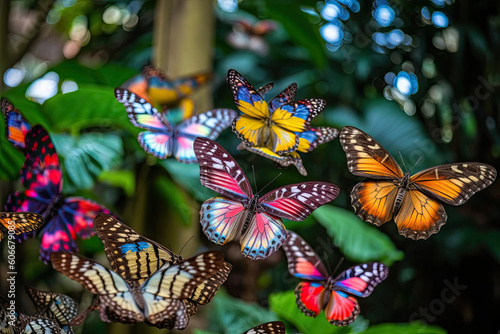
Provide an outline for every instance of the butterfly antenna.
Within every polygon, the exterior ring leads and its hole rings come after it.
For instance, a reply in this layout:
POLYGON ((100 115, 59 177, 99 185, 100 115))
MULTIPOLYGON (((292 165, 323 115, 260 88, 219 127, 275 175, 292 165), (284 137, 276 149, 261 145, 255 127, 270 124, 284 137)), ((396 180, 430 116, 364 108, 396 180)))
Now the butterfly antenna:
POLYGON ((422 158, 423 157, 419 157, 419 158, 416 163, 412 166, 408 172, 410 172, 415 166, 416 168, 416 166, 420 161, 422 158))
POLYGON ((340 260, 332 273, 332 274, 336 272, 342 263, 344 259, 344 258, 343 256, 340 260))
POLYGON ((271 184, 280 176, 283 174, 281 173, 280 173, 275 177, 267 184, 257 193, 255 194, 257 195, 271 184))
POLYGON ((185 243, 182 247, 181 250, 180 250, 178 255, 180 256, 182 252, 185 247, 190 241, 193 237, 193 234, 185 243))
POLYGON ((402 156, 401 151, 399 151, 399 153, 401 160, 403 166, 406 171, 409 172, 405 164, 404 160, 402 156))
POLYGON ((328 257, 328 252, 325 250, 323 250, 323 259, 324 259, 323 263, 326 264, 326 265, 328 272, 331 272, 331 269, 329 261, 327 261, 328 257))
POLYGON ((258 193, 257 188, 256 177, 255 172, 254 165, 252 165, 252 169, 254 181, 255 192, 258 193))

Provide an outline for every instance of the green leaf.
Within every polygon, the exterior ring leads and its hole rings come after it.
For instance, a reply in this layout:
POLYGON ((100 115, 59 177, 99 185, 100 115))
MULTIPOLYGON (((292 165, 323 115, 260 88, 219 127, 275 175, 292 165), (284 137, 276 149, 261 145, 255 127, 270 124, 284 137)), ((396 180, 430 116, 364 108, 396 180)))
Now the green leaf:
POLYGON ((360 334, 398 334, 402 333, 409 334, 446 334, 447 331, 437 326, 433 326, 418 322, 414 322, 410 323, 387 323, 371 326, 360 334))
POLYGON ((318 68, 322 69, 326 67, 327 60, 324 46, 325 42, 321 37, 319 31, 319 25, 311 23, 309 20, 309 15, 302 11, 299 3, 293 3, 289 1, 281 0, 275 0, 273 1, 266 1, 265 5, 269 13, 269 18, 280 22, 283 26, 292 40, 299 45, 303 46, 309 53, 312 60, 318 68))
POLYGON ((381 232, 376 228, 364 222, 353 213, 342 208, 325 205, 314 211, 313 214, 320 224, 324 226, 337 247, 339 247, 346 258, 354 262, 380 261, 389 265, 396 261, 400 260, 404 257, 404 253, 398 250, 387 235, 381 232))
POLYGON ((184 193, 179 189, 177 185, 168 178, 162 175, 160 175, 155 182, 155 186, 159 192, 164 197, 165 201, 169 203, 169 207, 173 209, 178 215, 183 223, 186 225, 190 225, 193 218, 193 211, 188 199, 184 193))
POLYGON ((305 316, 296 305, 294 290, 287 291, 278 293, 274 293, 269 296, 269 301, 271 310, 284 319, 295 326, 302 334, 315 334, 320 333, 324 334, 345 333, 349 333, 350 329, 347 327, 337 327, 331 324, 327 321, 323 312, 320 313, 316 318, 305 316))
POLYGON ((114 127, 126 128, 129 132, 136 134, 139 131, 129 122, 125 108, 122 104, 117 101, 114 95, 114 87, 110 86, 90 85, 81 85, 77 91, 64 94, 58 94, 46 101, 42 106, 42 112, 48 120, 51 130, 56 132, 67 131, 76 132, 89 127, 98 128, 103 128, 108 131, 114 127))
POLYGON ((209 330, 218 333, 242 333, 251 328, 264 323, 277 320, 276 314, 254 303, 245 302, 239 299, 230 296, 220 290, 219 291, 211 302, 212 306, 212 313, 210 317, 210 326, 209 330))
POLYGON ((63 159, 65 170, 72 184, 79 189, 89 189, 94 185, 94 181, 103 170, 108 170, 120 164, 122 160, 123 149, 121 138, 114 134, 92 133, 86 133, 77 138, 66 134, 54 134, 51 136, 58 153, 63 159))
POLYGON ((101 182, 109 184, 115 187, 118 187, 123 189, 127 196, 132 196, 135 192, 135 175, 132 171, 128 170, 106 170, 108 171, 103 171, 99 174, 98 179, 101 182))

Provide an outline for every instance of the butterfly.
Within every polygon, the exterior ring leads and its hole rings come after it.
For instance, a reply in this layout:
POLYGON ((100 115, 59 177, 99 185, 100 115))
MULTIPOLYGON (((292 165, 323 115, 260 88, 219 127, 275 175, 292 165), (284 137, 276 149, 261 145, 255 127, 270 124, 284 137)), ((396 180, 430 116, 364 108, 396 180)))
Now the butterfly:
POLYGON ((236 116, 236 111, 229 109, 215 109, 195 115, 185 120, 180 125, 175 125, 169 122, 164 114, 160 113, 157 109, 143 99, 125 89, 115 88, 115 95, 118 101, 123 104, 126 108, 129 119, 134 126, 148 130, 138 134, 138 141, 145 151, 161 159, 165 159, 172 154, 182 163, 193 163, 197 161, 193 151, 193 140, 199 136, 216 139, 222 130, 228 127, 236 116))
POLYGON ((248 180, 241 168, 233 158, 220 145, 209 139, 198 137, 194 143, 194 148, 200 167, 200 180, 202 185, 221 194, 221 196, 210 198, 203 203, 200 212, 200 222, 204 232, 210 241, 220 244, 224 244, 238 237, 241 245, 241 252, 246 256, 254 260, 266 258, 280 247, 286 239, 286 232, 282 218, 298 221, 304 220, 317 208, 335 199, 340 191, 336 185, 324 182, 307 182, 289 185, 269 192, 261 197, 253 194, 248 180))
POLYGON ((298 284, 295 290, 296 302, 300 310, 307 316, 316 317, 322 309, 328 321, 337 326, 345 326, 354 321, 360 311, 359 305, 355 297, 368 297, 377 285, 388 277, 388 267, 381 263, 368 263, 354 266, 344 271, 336 277, 329 276, 324 265, 312 248, 297 234, 292 231, 288 231, 288 238, 283 246, 288 262, 289 272, 294 276, 305 280, 298 284))
POLYGON ((285 327, 282 321, 274 321, 272 322, 268 322, 252 328, 248 330, 241 334, 285 334, 285 327))
POLYGON ((393 218, 401 235, 415 240, 420 239, 426 239, 431 235, 437 233, 447 219, 447 215, 440 201, 456 206, 465 203, 472 195, 488 186, 495 180, 497 172, 494 168, 486 164, 474 162, 446 164, 426 169, 413 175, 403 173, 400 167, 387 151, 370 136, 357 128, 346 126, 341 130, 340 140, 347 157, 348 168, 355 176, 362 176, 370 178, 357 184, 351 191, 351 201, 357 215, 363 220, 379 226, 393 218))
POLYGON ((17 236, 37 230, 45 224, 45 219, 40 215, 35 213, 29 212, 0 212, 0 227, 6 228, 7 232, 3 232, 0 228, 0 241, 1 241, 5 233, 10 234, 17 236))
POLYGON ((194 93, 195 89, 208 81, 210 77, 210 73, 204 73, 182 78, 174 79, 170 79, 158 70, 151 66, 146 66, 143 70, 143 75, 147 83, 147 94, 153 105, 159 104, 162 105, 169 105, 194 93))
POLYGON ((243 114, 235 118, 232 125, 233 132, 248 146, 266 147, 273 152, 279 155, 288 154, 296 150, 299 144, 299 133, 308 130, 310 121, 320 113, 326 104, 324 100, 318 99, 313 99, 294 101, 297 85, 292 84, 268 103, 264 100, 264 96, 272 87, 271 83, 257 90, 247 82, 245 78, 236 71, 231 69, 228 73, 227 80, 232 90, 235 103, 243 114))
POLYGON ((55 321, 45 317, 35 316, 29 316, 21 313, 6 299, 0 296, 0 334, 41 334, 64 333, 55 321))
POLYGON ((1 102, 1 107, 4 118, 6 125, 6 136, 10 143, 19 149, 24 150, 25 148, 25 137, 27 132, 31 129, 31 125, 27 122, 17 109, 6 99, 2 97, 1 102))
POLYGON ((51 255, 51 259, 54 269, 81 284, 88 290, 98 296, 100 315, 101 320, 107 322, 119 322, 130 324, 142 322, 159 328, 182 329, 186 327, 189 321, 185 305, 181 300, 190 298, 197 287, 208 278, 216 274, 223 267, 224 257, 222 253, 213 251, 203 253, 175 264, 167 262, 140 285, 137 281, 127 281, 115 272, 93 261, 74 254, 57 252, 51 255))
POLYGON ((77 316, 78 312, 78 303, 73 299, 68 296, 59 293, 42 291, 32 287, 26 287, 26 291, 36 308, 39 315, 56 321, 59 327, 63 329, 67 333, 74 333, 70 325, 71 320, 77 316))
POLYGON ((303 165, 301 157, 297 152, 310 152, 316 148, 320 144, 328 142, 336 138, 339 132, 337 129, 329 127, 319 127, 317 128, 312 128, 299 134, 299 144, 296 150, 289 154, 279 155, 273 152, 266 147, 256 147, 248 146, 243 142, 238 145, 238 149, 244 149, 267 158, 273 161, 281 167, 285 167, 294 164, 301 175, 306 176, 307 172, 303 165))
POLYGON ((263 37, 276 29, 276 22, 269 20, 258 21, 253 24, 239 19, 233 26, 233 31, 227 35, 227 42, 236 49, 249 50, 260 55, 266 55, 269 50, 269 45, 263 37))
MULTIPOLYGON (((105 207, 87 199, 76 197, 65 198, 62 194, 62 173, 57 154, 49 135, 40 125, 35 125, 26 135, 26 159, 21 171, 21 180, 25 190, 10 194, 5 207, 6 211, 13 212, 28 211, 37 213, 44 217, 47 223, 40 233, 43 237, 40 249, 40 257, 47 264, 51 253, 57 251, 66 251, 71 252, 77 250, 76 237, 86 238, 93 235, 92 224, 93 219, 100 211, 109 212, 105 207)), ((31 233, 21 235, 18 239, 20 241, 32 235, 31 233)))
MULTIPOLYGON (((104 213, 99 213, 94 221, 94 231, 103 243, 105 252, 112 269, 127 281, 135 281, 141 284, 164 265, 167 263, 177 264, 183 261, 183 258, 162 245, 139 234, 129 227, 117 219, 104 213)), ((204 305, 211 301, 213 297, 219 288, 227 279, 232 267, 228 262, 224 262, 222 267, 213 276, 209 277, 197 286, 191 296, 184 300, 190 316, 196 312, 198 304, 204 305)))

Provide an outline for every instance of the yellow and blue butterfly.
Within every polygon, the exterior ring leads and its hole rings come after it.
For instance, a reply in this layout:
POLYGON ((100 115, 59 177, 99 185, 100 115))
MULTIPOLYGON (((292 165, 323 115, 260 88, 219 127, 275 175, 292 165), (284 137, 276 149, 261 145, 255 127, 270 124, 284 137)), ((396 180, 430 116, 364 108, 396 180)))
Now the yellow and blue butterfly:
POLYGON ((272 160, 278 165, 282 167, 286 167, 290 165, 295 165, 295 166, 301 175, 306 176, 307 172, 303 165, 302 160, 298 152, 303 152, 305 153, 310 152, 315 149, 319 145, 333 140, 338 136, 339 132, 337 129, 330 127, 318 127, 316 128, 311 128, 308 130, 298 134, 299 138, 299 143, 297 149, 289 154, 281 155, 276 154, 266 147, 254 147, 246 145, 243 142, 236 148, 241 149, 245 149, 249 151, 272 160))
POLYGON ((232 126, 233 130, 246 146, 255 147, 263 147, 280 156, 296 151, 299 145, 300 133, 308 130, 310 121, 320 113, 327 103, 321 99, 309 99, 294 101, 297 85, 293 83, 268 103, 264 100, 264 96, 273 86, 272 82, 257 90, 238 72, 232 69, 228 71, 227 81, 231 87, 236 105, 243 114, 237 117, 233 122, 232 126))

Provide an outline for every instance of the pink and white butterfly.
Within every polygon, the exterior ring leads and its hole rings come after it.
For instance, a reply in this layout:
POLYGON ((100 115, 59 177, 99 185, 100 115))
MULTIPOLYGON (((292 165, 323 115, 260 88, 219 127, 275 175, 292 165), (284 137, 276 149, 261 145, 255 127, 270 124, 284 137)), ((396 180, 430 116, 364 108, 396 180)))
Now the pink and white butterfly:
POLYGON ((332 324, 338 326, 346 326, 355 320, 360 311, 359 305, 355 297, 368 297, 376 286, 388 277, 388 267, 381 263, 374 262, 354 266, 346 270, 336 277, 329 276, 324 265, 312 248, 297 234, 292 231, 288 231, 288 238, 283 246, 288 262, 288 270, 294 276, 306 280, 298 284, 295 290, 296 302, 300 310, 307 316, 315 317, 323 310, 328 321, 332 324))
POLYGON ((116 88, 115 93, 116 99, 125 106, 130 122, 135 126, 147 130, 139 133, 138 138, 139 143, 147 153, 152 153, 156 158, 164 159, 173 154, 179 162, 186 163, 195 163, 196 159, 193 152, 193 142, 196 137, 207 137, 215 140, 225 128, 229 127, 237 115, 236 111, 229 109, 213 109, 190 117, 184 120, 180 124, 176 124, 170 119, 171 112, 161 113, 143 98, 123 88, 116 88))
POLYGON ((198 137, 194 142, 194 151, 200 166, 200 180, 202 185, 221 194, 221 196, 211 198, 203 203, 200 212, 200 222, 204 232, 210 241, 220 244, 224 244, 234 239, 239 238, 242 254, 254 260, 266 258, 277 250, 283 243, 287 237, 285 227, 281 218, 297 221, 301 221, 308 217, 315 209, 335 199, 339 193, 339 189, 336 185, 325 182, 307 182, 289 185, 272 191, 260 197, 253 194, 248 180, 241 168, 226 150, 210 139, 198 137))

